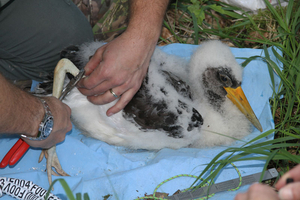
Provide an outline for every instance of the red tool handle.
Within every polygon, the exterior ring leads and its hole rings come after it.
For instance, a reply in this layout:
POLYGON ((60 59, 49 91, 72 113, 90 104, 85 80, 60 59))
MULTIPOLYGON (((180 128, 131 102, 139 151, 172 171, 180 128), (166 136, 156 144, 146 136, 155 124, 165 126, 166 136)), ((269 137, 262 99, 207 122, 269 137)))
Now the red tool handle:
POLYGON ((18 149, 24 141, 21 139, 19 139, 9 151, 2 160, 0 164, 0 168, 3 168, 7 166, 9 162, 9 161, 12 156, 18 149))
POLYGON ((21 139, 19 139, 9 151, 2 160, 0 164, 0 168, 5 168, 8 164, 11 165, 15 164, 23 155, 27 150, 29 147, 29 145, 21 139))
POLYGON ((26 152, 29 148, 30 147, 24 140, 23 142, 19 148, 17 150, 12 156, 10 160, 9 161, 9 165, 11 166, 17 163, 17 161, 21 160, 20 159, 26 152))

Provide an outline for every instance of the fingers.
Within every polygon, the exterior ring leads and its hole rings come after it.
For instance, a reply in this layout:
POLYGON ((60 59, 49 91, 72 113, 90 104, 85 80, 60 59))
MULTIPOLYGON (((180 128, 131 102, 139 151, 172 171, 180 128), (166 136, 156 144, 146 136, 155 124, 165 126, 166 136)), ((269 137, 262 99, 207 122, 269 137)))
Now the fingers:
POLYGON ((117 99, 118 99, 117 103, 106 112, 107 116, 110 116, 122 110, 129 102, 133 97, 135 94, 139 89, 142 83, 142 79, 136 82, 133 82, 131 79, 123 84, 113 87, 110 86, 111 82, 106 81, 97 87, 101 88, 99 87, 104 88, 106 89, 101 89, 95 88, 91 90, 83 89, 84 88, 79 88, 79 90, 82 94, 87 95, 87 100, 96 105, 103 105, 111 102, 117 99), (99 93, 99 91, 103 91, 101 90, 105 90, 105 92, 99 93))
MULTIPOLYGON (((122 92, 121 93, 119 92, 118 94, 121 94, 127 89, 128 85, 123 82, 120 81, 118 81, 122 79, 115 80, 115 77, 114 79, 106 80, 102 82, 97 82, 93 87, 89 88, 82 87, 81 89, 79 86, 78 90, 84 95, 87 96, 91 96, 95 95, 104 94, 104 93, 112 88, 115 88, 122 85, 123 89, 124 88, 122 92)), ((84 79, 83 82, 83 84, 87 83, 84 81, 87 79, 84 79)), ((89 78, 88 76, 87 78, 89 78)))
MULTIPOLYGON (((107 111, 107 116, 110 116, 122 110, 128 103, 133 97, 140 87, 142 82, 142 78, 138 78, 132 77, 134 78, 128 79, 125 83, 112 80, 103 82, 99 85, 91 89, 82 88, 78 88, 81 93, 87 96, 88 101, 96 105, 103 105, 111 102, 117 99, 118 99, 117 103, 107 111)), ((119 80, 127 80, 121 78, 115 77, 119 80)))
MULTIPOLYGON (((133 73, 126 73, 122 72, 113 74, 112 72, 115 72, 115 68, 114 70, 113 67, 107 67, 106 72, 101 74, 107 77, 104 82, 96 82, 101 75, 97 74, 100 67, 98 67, 90 76, 83 80, 83 84, 88 83, 84 81, 95 80, 93 88, 78 88, 80 92, 84 95, 86 95, 88 100, 92 103, 96 105, 103 105, 111 102, 118 99, 117 103, 107 111, 107 115, 110 116, 122 110, 128 103, 133 97, 140 87, 145 73, 147 69, 143 70, 136 71, 133 73), (92 76, 96 78, 91 79, 92 76)), ((100 63, 101 67, 105 69, 105 63, 100 63)))
POLYGON ((300 186, 300 182, 293 182, 295 183, 291 183, 287 185, 280 189, 278 194, 280 199, 283 200, 299 200, 300 198, 300 189, 299 191, 300 186))
POLYGON ((109 77, 108 76, 104 76, 103 77, 104 73, 102 73, 102 70, 100 62, 96 67, 97 67, 96 69, 92 71, 94 73, 89 74, 85 72, 85 76, 87 76, 78 82, 80 83, 77 84, 79 90, 85 95, 93 95, 98 92, 98 93, 102 93, 103 92, 105 88, 98 87, 96 86, 103 85, 101 84, 109 79, 109 77))
POLYGON ((72 124, 70 119, 71 111, 69 107, 67 105, 63 104, 60 109, 61 109, 59 113, 54 116, 53 115, 54 121, 54 125, 51 133, 49 137, 45 140, 43 145, 42 148, 47 149, 65 140, 66 133, 67 133, 72 130, 72 124))
POLYGON ((283 199, 296 200, 300 199, 300 189, 299 191, 300 185, 300 165, 298 165, 283 175, 277 183, 275 187, 279 190, 279 198, 283 200, 283 199), (294 182, 288 184, 287 181, 287 179, 293 179, 294 182))
POLYGON ((53 116, 53 122, 54 122, 52 131, 47 139, 39 141, 34 141, 26 140, 27 143, 31 146, 36 147, 40 147, 44 149, 47 149, 53 146, 58 143, 62 142, 65 138, 66 133, 70 131, 72 128, 72 124, 70 118, 71 114, 71 110, 68 106, 57 99, 53 97, 45 97, 44 100, 46 100, 53 116))
POLYGON ((81 80, 78 84, 78 87, 81 88, 84 95, 93 95, 105 92, 109 88, 107 85, 101 84, 106 81, 110 82, 110 88, 118 85, 122 85, 122 80, 126 79, 128 78, 123 77, 124 73, 120 73, 120 67, 124 67, 122 63, 116 64, 114 55, 112 55, 111 51, 107 50, 107 44, 96 50, 96 51, 84 68, 86 77, 81 80), (92 90, 93 88, 93 93, 87 90, 92 90))
POLYGON ((99 66, 103 63, 103 54, 105 50, 106 45, 105 45, 100 48, 96 50, 96 51, 84 68, 86 77, 79 81, 80 82, 76 85, 80 88, 84 88, 91 89, 105 81, 106 80, 101 78, 104 77, 105 79, 105 76, 101 76, 101 69, 103 69, 99 66))
POLYGON ((235 196, 234 200, 247 200, 247 193, 239 193, 235 196))
POLYGON ((108 109, 106 113, 108 117, 109 116, 110 116, 121 111, 129 102, 133 97, 139 88, 139 86, 133 87, 127 90, 122 86, 112 89, 112 92, 109 90, 104 93, 105 94, 95 96, 91 96, 87 97, 90 102, 97 105, 103 105, 111 102, 117 99, 119 99, 118 100, 115 105, 108 109), (113 94, 113 93, 117 95, 118 97, 116 98, 113 94))
POLYGON ((103 52, 104 52, 107 45, 108 44, 104 45, 100 48, 96 50, 95 54, 91 57, 89 61, 86 65, 84 69, 85 69, 85 75, 88 76, 94 71, 103 59, 103 52))
MULTIPOLYGON (((299 191, 300 186, 300 182, 294 182, 282 187, 279 191, 277 196, 277 193, 272 188, 266 185, 260 184, 254 184, 249 188, 247 192, 238 194, 236 195, 235 200, 262 200, 266 199, 279 200, 299 200, 300 198, 300 189, 299 191)), ((295 171, 299 170, 299 168, 294 170, 291 174, 295 173, 295 171)))
POLYGON ((147 43, 140 43, 137 45, 134 38, 127 34, 122 34, 122 35, 98 49, 85 67, 86 73, 85 72, 86 77, 79 82, 78 87, 79 91, 88 98, 89 101, 97 105, 101 105, 112 102, 116 99, 116 95, 120 97, 115 105, 107 111, 107 116, 118 112, 124 108, 138 90, 141 85, 148 68, 151 57, 156 44, 150 45, 147 43), (112 88, 114 93, 110 92, 112 88))
POLYGON ((108 67, 106 66, 107 62, 103 62, 99 64, 99 65, 93 72, 93 73, 86 77, 82 79, 79 83, 78 88, 81 93, 87 96, 89 96, 101 94, 107 91, 112 88, 125 84, 123 87, 126 87, 126 83, 125 82, 129 80, 133 75, 133 74, 124 73, 120 72, 117 73, 115 68, 113 67, 108 67))
POLYGON ((90 96, 87 97, 88 100, 92 103, 98 105, 103 105, 111 102, 118 98, 122 95, 123 91, 124 90, 118 89, 119 87, 118 88, 110 89, 108 90, 104 93, 100 95, 90 96), (113 95, 115 94, 116 96, 113 95))
POLYGON ((235 200, 270 200, 279 200, 279 198, 277 194, 274 189, 268 186, 263 184, 256 183, 252 185, 251 185, 248 190, 247 192, 236 195, 235 200))
POLYGON ((133 90, 130 90, 125 93, 121 97, 115 105, 107 110, 106 115, 109 116, 113 115, 113 114, 117 113, 123 109, 124 109, 124 108, 129 102, 135 94, 137 92, 133 92, 133 90))
POLYGON ((278 189, 279 190, 286 185, 286 182, 287 178, 291 178, 295 181, 300 181, 300 164, 298 165, 289 171, 281 177, 275 186, 277 190, 278 189))

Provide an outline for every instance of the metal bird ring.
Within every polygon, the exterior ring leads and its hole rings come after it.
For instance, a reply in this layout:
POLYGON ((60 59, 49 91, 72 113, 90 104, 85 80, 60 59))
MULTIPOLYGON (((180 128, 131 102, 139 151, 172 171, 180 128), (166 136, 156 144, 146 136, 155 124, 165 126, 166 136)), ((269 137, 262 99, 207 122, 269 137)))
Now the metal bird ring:
POLYGON ((109 90, 112 95, 116 98, 120 97, 111 89, 109 90))

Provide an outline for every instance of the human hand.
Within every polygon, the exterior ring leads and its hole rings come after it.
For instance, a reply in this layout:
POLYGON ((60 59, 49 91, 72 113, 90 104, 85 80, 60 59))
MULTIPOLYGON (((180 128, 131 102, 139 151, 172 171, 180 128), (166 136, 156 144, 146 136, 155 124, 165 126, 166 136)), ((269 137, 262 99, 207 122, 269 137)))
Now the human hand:
POLYGON ((234 200, 280 200, 280 199, 274 189, 269 186, 262 184, 258 183, 254 183, 256 184, 251 185, 247 191, 248 192, 242 193, 240 193, 236 195, 234 200))
POLYGON ((122 110, 128 103, 139 89, 147 71, 151 57, 155 48, 156 42, 151 43, 144 38, 139 38, 137 34, 125 31, 124 33, 114 40, 98 49, 85 67, 85 73, 86 77, 79 82, 78 88, 81 93, 87 96, 88 100, 94 104, 101 105, 114 101, 116 99, 109 90, 112 89, 115 94, 119 96, 117 103, 114 106, 107 110, 107 116, 110 116, 122 110))
POLYGON ((67 105, 63 103, 59 100, 54 97, 44 97, 43 99, 46 101, 49 106, 51 112, 53 116, 54 124, 52 131, 48 138, 44 140, 40 141, 34 141, 24 138, 22 139, 32 147, 39 147, 45 149, 47 149, 64 140, 65 138, 66 133, 70 131, 72 128, 72 124, 70 120, 71 110, 67 105))
POLYGON ((235 200, 258 200, 262 199, 275 200, 299 200, 300 198, 300 165, 298 165, 289 171, 281 177, 275 186, 275 187, 279 192, 277 193, 270 187, 266 185, 260 184, 254 184, 249 188, 247 192, 243 193, 240 193, 236 195, 235 200), (288 178, 292 179, 295 182, 288 184, 287 181, 288 178))
POLYGON ((300 189, 299 191, 300 185, 300 165, 298 165, 283 175, 279 180, 275 186, 276 188, 279 192, 278 193, 280 200, 299 200, 300 198, 300 189), (289 178, 293 179, 294 182, 287 184, 287 179, 289 178))

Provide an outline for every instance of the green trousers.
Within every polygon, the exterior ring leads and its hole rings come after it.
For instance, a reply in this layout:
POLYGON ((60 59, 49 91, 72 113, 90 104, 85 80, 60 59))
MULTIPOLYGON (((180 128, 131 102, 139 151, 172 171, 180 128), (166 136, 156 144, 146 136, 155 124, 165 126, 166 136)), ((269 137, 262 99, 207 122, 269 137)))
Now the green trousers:
POLYGON ((49 74, 52 73, 59 59, 59 55, 61 50, 71 45, 77 45, 91 41, 94 39, 109 42, 119 35, 125 30, 128 20, 128 0, 26 0, 13 0, 3 9, 0 8, 0 73, 11 80, 26 80, 31 79, 39 81, 46 79, 49 74))
POLYGON ((59 59, 60 51, 65 48, 71 45, 76 45, 95 40, 94 39, 92 28, 88 21, 84 15, 71 0, 13 0, 10 4, 0 11, 0 73, 10 80, 26 80, 31 79, 39 81, 44 80, 54 69, 59 59))

